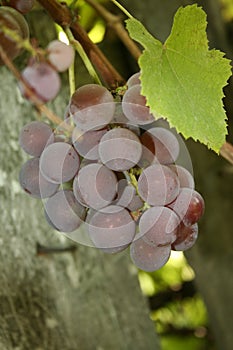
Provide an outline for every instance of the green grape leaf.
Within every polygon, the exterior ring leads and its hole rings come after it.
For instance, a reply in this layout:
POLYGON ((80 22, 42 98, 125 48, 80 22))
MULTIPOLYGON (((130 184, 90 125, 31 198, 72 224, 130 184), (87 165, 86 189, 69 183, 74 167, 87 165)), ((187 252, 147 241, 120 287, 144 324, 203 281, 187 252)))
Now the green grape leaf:
POLYGON ((146 97, 148 106, 153 114, 167 119, 171 127, 175 127, 186 138, 192 137, 195 141, 199 141, 218 153, 225 140, 227 132, 226 116, 222 100, 224 96, 223 89, 231 74, 230 60, 223 57, 224 53, 214 49, 209 50, 206 32, 207 21, 205 12, 196 5, 179 8, 175 16, 171 32, 164 44, 152 36, 138 20, 131 18, 126 21, 127 28, 132 39, 138 42, 143 46, 144 50, 139 59, 141 74, 142 95, 146 97))

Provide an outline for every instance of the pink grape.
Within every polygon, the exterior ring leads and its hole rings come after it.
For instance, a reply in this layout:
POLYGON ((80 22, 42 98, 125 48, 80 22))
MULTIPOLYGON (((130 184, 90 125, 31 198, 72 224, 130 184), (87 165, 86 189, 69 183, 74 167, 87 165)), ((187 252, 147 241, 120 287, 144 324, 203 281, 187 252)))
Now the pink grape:
POLYGON ((148 272, 152 272, 157 270, 164 266, 169 259, 171 252, 171 246, 169 245, 161 247, 155 247, 148 244, 141 238, 137 239, 135 239, 132 243, 130 247, 130 256, 134 264, 140 269, 148 272))
POLYGON ((45 147, 54 142, 54 135, 52 130, 49 125, 40 121, 32 121, 24 126, 20 132, 19 141, 20 146, 22 147, 25 152, 33 156, 38 157, 40 156, 45 147))
POLYGON ((47 47, 48 53, 48 58, 51 64, 55 67, 57 71, 62 72, 66 70, 70 67, 74 60, 75 54, 73 47, 62 42, 58 40, 52 40, 47 47))
POLYGON ((126 117, 132 122, 141 125, 143 125, 151 123, 155 120, 154 116, 150 113, 149 107, 146 106, 146 101, 145 97, 141 95, 141 87, 138 83, 138 85, 134 85, 127 90, 124 95, 122 101, 122 105, 123 111, 126 117))
MULTIPOLYGON (((38 63, 36 62, 31 65, 27 66, 22 72, 22 76, 28 84, 39 99, 43 102, 47 102, 55 98, 59 91, 61 85, 60 78, 57 72, 48 64, 44 62, 40 62, 38 63)), ((22 83, 19 83, 19 86, 22 93, 26 98, 31 98, 27 94, 22 83)))
POLYGON ((188 188, 181 188, 179 194, 175 200, 168 205, 168 207, 174 210, 179 217, 182 222, 187 226, 190 226, 197 222, 202 216, 204 212, 205 207, 204 200, 200 194, 196 191, 192 189, 188 188))
POLYGON ((71 97, 69 111, 72 116, 77 127, 84 131, 97 130, 101 129, 110 123, 113 117, 115 109, 115 105, 112 94, 103 86, 95 84, 87 84, 77 89, 71 97))
POLYGON ((176 240, 179 223, 179 220, 177 216, 173 211, 168 208, 160 206, 162 207, 152 207, 145 211, 141 216, 139 222, 139 233, 143 240, 148 244, 154 246, 161 246, 170 245, 176 240))
POLYGON ((144 169, 139 177, 138 182, 138 190, 139 194, 144 201, 151 205, 156 206, 162 206, 170 203, 175 200, 179 193, 179 188, 180 188, 178 176, 167 166, 158 164, 154 164, 144 169))

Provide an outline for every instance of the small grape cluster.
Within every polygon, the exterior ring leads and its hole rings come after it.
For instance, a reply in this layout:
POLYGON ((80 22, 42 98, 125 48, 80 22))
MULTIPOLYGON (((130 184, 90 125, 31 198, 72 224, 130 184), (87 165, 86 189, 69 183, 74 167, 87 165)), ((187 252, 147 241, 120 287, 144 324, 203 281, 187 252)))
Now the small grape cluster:
MULTIPOLYGON (((53 40, 48 45, 45 50, 35 47, 30 47, 35 51, 33 57, 29 59, 28 63, 21 73, 21 80, 19 83, 19 87, 24 97, 30 99, 30 95, 25 87, 25 82, 30 90, 41 103, 47 102, 55 98, 59 91, 61 86, 60 76, 59 76, 58 72, 64 72, 70 67, 74 60, 75 54, 73 47, 58 40, 53 40)), ((14 59, 21 53, 23 45, 22 44, 24 40, 29 39, 29 27, 23 15, 32 9, 34 1, 9 0, 2 2, 7 6, 0 6, 0 46, 10 60, 14 59)), ((0 64, 4 63, 0 57, 0 64)))
POLYGON ((197 222, 204 213, 204 199, 194 188, 194 181, 190 172, 184 167, 176 163, 180 153, 180 144, 174 132, 162 126, 160 118, 156 120, 146 105, 146 99, 141 95, 140 72, 133 75, 127 82, 127 89, 123 94, 122 101, 117 103, 120 93, 115 100, 112 95, 104 86, 89 84, 79 87, 71 97, 65 116, 64 126, 75 124, 71 134, 61 133, 62 128, 53 131, 48 124, 36 120, 24 126, 20 134, 20 146, 32 157, 21 168, 19 179, 22 188, 33 197, 46 198, 44 206, 46 219, 51 226, 61 232, 71 233, 83 225, 93 245, 107 253, 121 252, 130 246, 131 259, 137 267, 146 271, 155 271, 164 265, 169 259, 171 250, 185 250, 194 245, 198 235, 197 222))

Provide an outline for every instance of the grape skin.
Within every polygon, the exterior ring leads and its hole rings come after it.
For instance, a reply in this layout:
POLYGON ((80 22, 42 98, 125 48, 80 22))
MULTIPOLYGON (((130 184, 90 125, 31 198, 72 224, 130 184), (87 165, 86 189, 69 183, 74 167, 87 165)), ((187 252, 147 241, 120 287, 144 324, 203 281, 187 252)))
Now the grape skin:
POLYGON ((132 241, 135 235, 136 229, 136 225, 134 221, 127 210, 123 208, 116 205, 111 205, 102 209, 94 214, 91 218, 89 222, 88 228, 89 234, 95 246, 100 249, 107 253, 115 253, 123 250, 127 248, 132 241))
POLYGON ((190 226, 196 223, 201 217, 204 213, 205 203, 204 205, 204 200, 200 194, 196 191, 192 189, 188 188, 181 188, 179 194, 175 200, 167 206, 172 209, 176 212, 180 219, 186 226, 190 226))
POLYGON ((142 147, 139 138, 131 131, 127 129, 121 128, 116 128, 107 132, 101 139, 99 145, 99 152, 100 160, 109 168, 115 171, 124 171, 129 169, 137 164, 140 159, 142 151, 142 147))
POLYGON ((149 272, 152 272, 157 270, 164 266, 169 259, 171 251, 171 246, 169 245, 161 247, 155 247, 148 244, 141 238, 137 239, 135 239, 132 243, 130 247, 130 255, 133 262, 139 269, 149 272))
POLYGON ((177 233, 179 225, 179 219, 173 211, 168 208, 164 207, 151 207, 142 214, 139 221, 139 231, 140 235, 145 242, 150 245, 155 246, 160 246, 171 245, 175 241, 177 237, 177 233))
POLYGON ((145 97, 141 95, 141 87, 138 83, 138 85, 134 85, 127 90, 124 95, 122 101, 122 105, 123 111, 126 117, 132 122, 136 123, 140 125, 143 125, 151 123, 155 120, 155 118, 150 112, 149 107, 146 106, 146 101, 145 97))
POLYGON ((180 184, 180 188, 186 187, 187 188, 194 189, 195 183, 194 184, 194 179, 190 172, 185 168, 179 165, 175 164, 176 165, 169 165, 169 168, 175 172, 179 179, 180 184))
POLYGON ((72 142, 77 152, 86 159, 93 160, 98 160, 99 158, 99 154, 98 147, 100 140, 102 137, 107 131, 107 129, 103 129, 99 130, 91 131, 84 132, 80 130, 76 127, 73 131, 72 136, 72 142))
POLYGON ((61 190, 56 192, 53 196, 49 198, 45 204, 45 210, 47 215, 45 215, 49 224, 54 228, 60 231, 65 232, 72 232, 78 228, 82 223, 85 218, 86 212, 84 207, 78 202, 76 200, 71 190, 61 190))
POLYGON ((70 181, 77 173, 79 169, 80 162, 79 157, 77 153, 71 145, 65 142, 57 142, 52 144, 45 148, 41 155, 40 162, 40 170, 44 177, 50 181, 59 184, 70 181))
POLYGON ((52 130, 48 124, 38 121, 34 121, 25 125, 22 129, 20 133, 19 139, 19 143, 23 150, 27 153, 35 157, 39 157, 46 146, 54 142, 54 135, 52 130))
POLYGON ((24 191, 33 197, 38 198, 46 198, 52 196, 57 190, 59 186, 59 185, 50 182, 45 179, 39 170, 39 158, 32 158, 22 165, 19 175, 19 182, 24 191))
POLYGON ((52 40, 47 47, 48 53, 48 58, 51 64, 55 67, 57 71, 62 72, 66 71, 72 64, 74 60, 75 54, 73 47, 62 42, 58 40, 52 40))
POLYGON ((109 91, 105 87, 95 84, 87 84, 77 89, 72 96, 70 102, 69 107, 69 111, 72 116, 77 127, 84 131, 97 130, 101 129, 111 122, 114 114, 115 109, 115 105, 113 97, 109 91))
MULTIPOLYGON (((39 99, 43 102, 47 102, 55 98, 58 93, 60 89, 61 83, 60 78, 57 72, 48 64, 44 62, 40 62, 38 63, 36 62, 31 65, 26 67, 22 72, 22 77, 28 84, 37 97, 39 99)), ((22 83, 19 83, 19 86, 22 93, 26 98, 31 98, 27 94, 22 83)))
POLYGON ((34 0, 10 0, 8 5, 14 8, 18 11, 22 13, 23 14, 25 14, 31 10, 34 4, 34 0))
POLYGON ((198 224, 196 223, 191 226, 185 226, 182 221, 179 227, 177 235, 177 239, 173 243, 171 247, 172 247, 172 250, 179 251, 185 251, 191 248, 195 243, 198 237, 198 224))
POLYGON ((179 189, 180 187, 178 178, 176 174, 167 166, 158 164, 155 164, 150 166, 143 170, 138 180, 138 190, 139 194, 144 201, 151 205, 156 206, 162 206, 170 203, 175 200, 179 193, 179 189))
POLYGON ((89 164, 81 168, 76 177, 74 178, 73 187, 74 194, 77 200, 78 200, 84 205, 97 210, 102 208, 110 204, 116 195, 117 179, 114 173, 108 168, 101 164, 93 163, 94 164, 89 164))
POLYGON ((142 159, 145 163, 146 160, 150 165, 155 159, 160 163, 166 165, 173 163, 177 160, 179 153, 180 148, 177 139, 173 133, 166 129, 161 127, 154 127, 145 132, 140 138, 141 142, 145 146, 143 149, 144 151, 142 155, 142 159))
POLYGON ((135 85, 141 84, 140 78, 141 72, 138 72, 134 74, 127 80, 126 84, 128 88, 128 89, 135 85))
MULTIPOLYGON (((1 26, 5 26, 5 27, 15 31, 19 35, 22 40, 28 38, 29 36, 29 30, 28 25, 26 21, 22 15, 19 12, 12 8, 5 6, 1 6, 0 9, 0 22, 1 26)), ((17 43, 12 40, 0 29, 0 40, 1 46, 4 51, 11 60, 15 58, 20 54, 21 50, 18 46, 17 43)), ((4 64, 0 56, 0 65, 4 64)))

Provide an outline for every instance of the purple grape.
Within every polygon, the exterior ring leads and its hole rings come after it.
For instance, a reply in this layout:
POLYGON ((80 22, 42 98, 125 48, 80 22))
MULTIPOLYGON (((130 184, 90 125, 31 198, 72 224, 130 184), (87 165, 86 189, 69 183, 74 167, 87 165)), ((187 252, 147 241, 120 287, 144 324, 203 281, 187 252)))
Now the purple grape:
POLYGON ((129 169, 135 166, 141 158, 142 148, 139 138, 131 131, 127 129, 121 128, 116 128, 107 132, 101 139, 99 145, 99 152, 100 160, 109 168, 115 171, 124 171, 129 169))
POLYGON ((141 72, 138 72, 134 74, 127 80, 126 84, 128 88, 128 89, 135 85, 141 84, 140 78, 141 72))
POLYGON ((177 176, 169 167, 159 164, 155 164, 150 166, 143 170, 138 180, 138 190, 139 194, 144 201, 151 205, 156 206, 162 206, 170 203, 175 200, 179 193, 180 186, 179 184, 179 180, 177 176))
POLYGON ((20 145, 25 152, 35 157, 39 157, 44 149, 45 147, 54 142, 54 135, 52 130, 48 124, 38 121, 34 121, 25 125, 22 129, 20 133, 19 140, 20 145))
MULTIPOLYGON (((59 91, 61 85, 60 78, 57 72, 48 64, 44 62, 36 62, 31 65, 26 67, 22 72, 22 77, 28 84, 36 95, 38 99, 39 99, 43 102, 47 102, 55 98, 59 91)), ((19 86, 23 95, 27 98, 31 98, 27 94, 22 83, 19 83, 19 86)))
POLYGON ((57 190, 59 186, 59 185, 50 182, 45 179, 39 170, 39 158, 32 158, 22 165, 19 176, 19 182, 24 191, 29 194, 33 197, 38 198, 46 198, 52 196, 57 190))
POLYGON ((73 189, 76 199, 80 201, 84 205, 92 208, 97 210, 102 208, 110 204, 116 195, 117 179, 114 173, 108 168, 101 164, 93 163, 94 164, 89 164, 81 168, 74 180, 73 185, 73 189))
POLYGON ((194 224, 201 218, 204 213, 205 205, 204 200, 200 194, 196 191, 192 189, 188 188, 181 188, 179 194, 175 200, 168 205, 168 207, 172 209, 178 215, 180 219, 186 226, 190 226, 194 224))
POLYGON ((132 243, 130 247, 130 255, 133 262, 139 269, 149 272, 152 272, 157 270, 164 266, 168 260, 170 256, 171 250, 171 246, 169 245, 161 247, 157 247, 151 246, 145 242, 142 238, 138 238, 140 239, 135 239, 132 243))
POLYGON ((78 228, 81 224, 85 218, 86 212, 84 207, 78 202, 76 200, 71 190, 61 190, 56 192, 53 196, 49 198, 45 204, 45 210, 47 215, 45 215, 49 224, 54 228, 60 231, 65 232, 72 232, 78 228))
MULTIPOLYGON (((1 27, 6 27, 7 29, 14 30, 19 37, 23 40, 29 38, 29 30, 27 22, 24 18, 19 12, 12 8, 7 6, 0 6, 0 17, 1 27)), ((7 35, 0 29, 0 39, 1 47, 8 57, 12 60, 17 57, 21 53, 21 49, 18 44, 7 35)), ((0 65, 5 64, 0 57, 0 65)))
POLYGON ((179 223, 179 219, 175 213, 171 209, 164 207, 151 207, 142 214, 139 221, 139 231, 140 235, 145 242, 150 245, 155 246, 161 246, 170 245, 176 240, 179 223))
POLYGON ((140 138, 141 142, 145 147, 143 147, 143 152, 141 161, 144 163, 150 164, 155 160, 162 164, 166 165, 173 163, 177 160, 179 153, 180 148, 177 139, 173 133, 166 129, 161 127, 154 127, 145 132, 140 138))
POLYGON ((179 165, 170 165, 169 168, 175 172, 178 177, 180 184, 180 188, 184 188, 183 187, 194 189, 194 179, 190 172, 185 168, 179 165))
POLYGON ((99 145, 100 140, 107 131, 106 127, 105 129, 84 132, 77 128, 77 127, 73 130, 72 137, 72 142, 77 152, 83 157, 90 160, 95 160, 99 159, 98 145, 99 145))
POLYGON ((135 193, 135 196, 133 197, 131 202, 127 205, 127 209, 131 211, 132 212, 136 211, 142 208, 144 204, 144 203, 141 198, 137 195, 135 193))
POLYGON ((48 53, 48 58, 51 64, 55 67, 57 71, 62 72, 66 71, 71 65, 72 64, 74 60, 75 54, 73 47, 62 42, 58 40, 52 40, 47 47, 48 53))
POLYGON ((115 253, 126 249, 133 240, 136 230, 136 225, 134 221, 127 210, 121 207, 115 205, 111 205, 102 209, 94 214, 91 218, 89 222, 88 228, 89 234, 92 240, 94 245, 102 250, 107 253, 115 253))
POLYGON ((73 117, 74 121, 79 129, 86 131, 95 130, 103 129, 102 128, 110 123, 113 117, 115 109, 115 105, 113 97, 109 91, 105 87, 95 84, 87 84, 77 89, 71 98, 70 103, 70 113, 73 117))
POLYGON ((179 251, 185 251, 191 248, 195 243, 198 237, 198 225, 197 223, 192 225, 193 226, 185 226, 182 222, 179 227, 177 235, 177 239, 173 243, 171 247, 172 247, 172 250, 179 251))
POLYGON ((25 14, 31 10, 34 4, 34 0, 9 0, 8 2, 8 6, 10 6, 14 8, 18 11, 23 14, 25 14))
POLYGON ((131 211, 135 211, 139 209, 143 206, 143 202, 140 197, 136 194, 136 189, 132 186, 134 185, 128 184, 128 183, 126 179, 121 179, 118 183, 117 197, 114 202, 114 204, 128 209, 131 211))
POLYGON ((40 170, 44 177, 50 181, 54 183, 59 184, 70 181, 78 173, 80 163, 78 154, 70 144, 63 142, 57 142, 52 144, 45 148, 41 155, 40 162, 40 170))
POLYGON ((138 83, 138 85, 134 85, 127 90, 124 95, 122 101, 122 105, 123 111, 125 115, 131 122, 136 123, 140 125, 143 125, 151 123, 155 120, 155 118, 150 112, 149 107, 146 106, 146 101, 145 97, 141 95, 141 87, 138 83))

